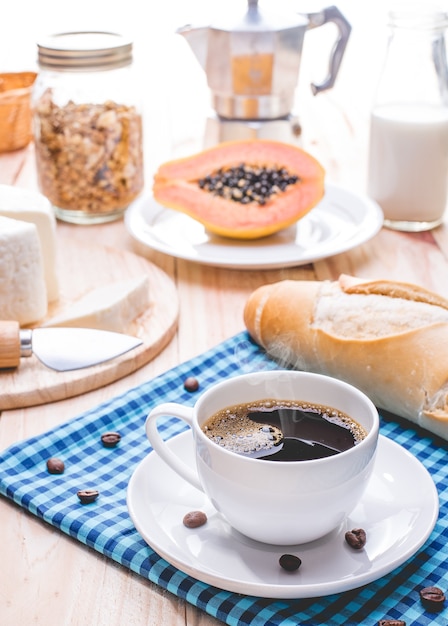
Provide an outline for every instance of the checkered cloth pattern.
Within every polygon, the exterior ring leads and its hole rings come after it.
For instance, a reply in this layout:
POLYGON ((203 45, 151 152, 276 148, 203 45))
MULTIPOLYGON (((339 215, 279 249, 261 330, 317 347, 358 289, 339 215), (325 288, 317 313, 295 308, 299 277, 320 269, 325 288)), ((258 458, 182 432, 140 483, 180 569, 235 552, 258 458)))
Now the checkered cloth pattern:
MULTIPOLYGON (((144 425, 148 411, 159 403, 169 401, 193 404, 199 393, 221 379, 255 370, 279 368, 250 339, 244 331, 207 352, 180 365, 156 378, 126 392, 43 434, 11 446, 0 454, 0 493, 60 530, 231 626, 339 626, 375 626, 380 619, 403 619, 408 626, 448 625, 448 607, 437 616, 423 610, 417 591, 423 586, 436 585, 448 592, 448 456, 445 444, 403 423, 382 417, 381 433, 397 442, 416 456, 429 471, 438 489, 440 500, 440 517, 433 532, 423 547, 404 564, 375 582, 348 592, 315 599, 278 600, 245 596, 221 590, 196 580, 173 567, 149 548, 136 530, 129 516, 126 504, 127 484, 136 467, 151 450, 144 431, 144 425), (100 488, 101 495, 94 505, 81 506, 76 491, 89 487, 100 488), (122 438, 120 444, 112 450, 103 447, 100 441, 101 433, 110 430, 120 431, 122 438), (64 459, 66 469, 63 475, 50 475, 45 464, 50 456, 64 459), (195 393, 187 392, 182 385, 187 376, 195 376, 200 382, 200 390, 195 393)), ((167 418, 162 424, 164 438, 175 436, 188 427, 176 418, 167 418)))

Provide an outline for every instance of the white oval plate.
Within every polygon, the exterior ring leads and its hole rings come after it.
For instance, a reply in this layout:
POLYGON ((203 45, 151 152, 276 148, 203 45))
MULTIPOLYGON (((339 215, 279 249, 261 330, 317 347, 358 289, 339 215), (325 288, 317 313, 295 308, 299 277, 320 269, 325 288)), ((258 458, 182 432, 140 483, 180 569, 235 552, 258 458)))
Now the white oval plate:
POLYGON ((163 207, 150 196, 142 196, 129 207, 125 215, 125 223, 129 233, 137 240, 155 250, 175 257, 208 265, 239 269, 268 269, 303 265, 349 250, 367 241, 379 231, 383 223, 383 215, 380 207, 366 196, 359 195, 338 186, 327 184, 324 199, 295 225, 271 236, 255 240, 236 240, 220 237, 207 232, 199 222, 179 212, 163 207))
MULTIPOLYGON (((138 465, 129 482, 127 494, 127 506, 135 526, 148 545, 173 566, 201 581, 228 591, 261 597, 290 599, 318 597, 347 591, 371 582, 387 574, 411 557, 425 542, 435 525, 439 511, 438 494, 430 474, 416 458, 395 442, 380 435, 374 473, 363 499, 343 525, 322 539, 298 546, 273 546, 256 542, 233 530, 213 507, 204 494, 185 482, 164 463, 153 451, 138 465), (355 551, 346 544, 344 537, 346 530, 362 527, 367 531, 367 543, 363 550, 355 551), (205 511, 209 519, 203 527, 189 530, 181 523, 186 512, 199 509, 205 511), (277 561, 283 553, 294 553, 303 560, 298 572, 290 573, 281 569, 277 561)), ((195 465, 191 432, 187 431, 167 441, 169 445, 187 464, 195 465)))

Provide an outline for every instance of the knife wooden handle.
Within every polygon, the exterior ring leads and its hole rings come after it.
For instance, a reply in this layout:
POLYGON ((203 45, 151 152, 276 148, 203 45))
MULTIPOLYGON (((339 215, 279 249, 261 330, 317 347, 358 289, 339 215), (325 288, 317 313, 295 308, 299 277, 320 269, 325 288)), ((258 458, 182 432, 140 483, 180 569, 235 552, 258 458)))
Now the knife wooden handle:
POLYGON ((18 366, 20 362, 21 351, 20 342, 20 327, 17 321, 0 321, 0 368, 13 368, 18 366))

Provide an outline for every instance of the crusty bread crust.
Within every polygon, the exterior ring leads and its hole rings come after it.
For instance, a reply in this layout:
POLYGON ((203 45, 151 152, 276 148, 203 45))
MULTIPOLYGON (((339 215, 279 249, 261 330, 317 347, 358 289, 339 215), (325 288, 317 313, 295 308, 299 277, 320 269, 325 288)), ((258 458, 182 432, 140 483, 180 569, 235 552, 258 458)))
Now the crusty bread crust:
POLYGON ((410 283, 397 282, 388 280, 366 280, 342 274, 338 281, 341 288, 345 293, 352 294, 375 294, 419 302, 422 302, 439 306, 448 310, 448 300, 437 294, 421 287, 410 283))
MULTIPOLYGON (((387 298, 380 303, 384 305, 384 335, 367 338, 340 334, 334 326, 330 332, 322 327, 322 319, 316 324, 316 313, 325 289, 328 293, 328 281, 285 281, 260 287, 248 299, 244 313, 244 321, 251 336, 282 364, 339 378, 354 385, 366 393, 378 407, 407 418, 438 435, 448 439, 448 321, 443 321, 448 302, 439 296, 416 286, 388 281, 361 281, 342 276, 340 281, 329 284, 335 295, 334 307, 355 293, 355 312, 368 331, 369 322, 378 326, 378 313, 372 314, 371 307, 372 298, 387 298), (428 317, 428 306, 433 307, 435 322, 426 320, 423 325, 395 332, 388 327, 388 311, 412 317, 415 326, 421 306, 428 317)), ((325 314, 331 317, 331 306, 326 302, 325 314)))

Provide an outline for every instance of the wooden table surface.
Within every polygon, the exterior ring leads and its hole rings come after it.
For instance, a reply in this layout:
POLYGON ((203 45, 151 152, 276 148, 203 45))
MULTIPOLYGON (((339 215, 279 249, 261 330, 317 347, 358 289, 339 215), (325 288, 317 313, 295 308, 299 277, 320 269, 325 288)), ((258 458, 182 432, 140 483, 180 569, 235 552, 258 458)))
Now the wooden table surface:
MULTIPOLYGON (((125 378, 97 390, 72 398, 31 408, 4 411, 0 416, 0 449, 49 429, 110 398, 206 350, 243 329, 242 311, 248 295, 259 285, 285 279, 336 279, 341 272, 365 277, 385 277, 414 282, 448 296, 448 227, 446 223, 432 232, 409 234, 383 229, 370 241, 348 252, 304 266, 286 269, 244 271, 210 267, 172 258, 137 244, 126 230, 122 220, 114 223, 85 227, 58 222, 57 235, 81 242, 115 247, 142 255, 161 268, 172 278, 178 290, 180 309, 178 332, 164 351, 144 367, 125 378)), ((210 626, 218 621, 49 526, 5 498, 0 498, 1 551, 2 563, 0 570, 0 623, 4 626, 54 626, 90 624, 113 626, 169 625, 210 626)), ((367 46, 370 30, 354 30, 340 76, 334 89, 313 98, 304 83, 300 112, 304 130, 303 145, 322 162, 327 172, 327 180, 364 194, 367 152, 369 101, 372 86, 374 61, 362 56, 367 46), (361 64, 368 69, 360 72, 361 64)), ((0 155, 0 183, 36 189, 33 144, 15 153, 0 155)), ((166 149, 157 151, 151 137, 152 150, 149 155, 149 171, 162 156, 190 149, 181 138, 166 149)), ((308 61, 302 80, 305 84, 311 74, 310 51, 304 62, 308 61)))

